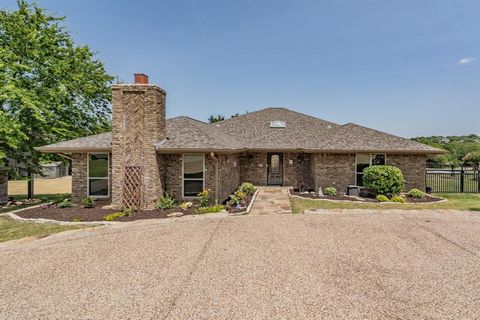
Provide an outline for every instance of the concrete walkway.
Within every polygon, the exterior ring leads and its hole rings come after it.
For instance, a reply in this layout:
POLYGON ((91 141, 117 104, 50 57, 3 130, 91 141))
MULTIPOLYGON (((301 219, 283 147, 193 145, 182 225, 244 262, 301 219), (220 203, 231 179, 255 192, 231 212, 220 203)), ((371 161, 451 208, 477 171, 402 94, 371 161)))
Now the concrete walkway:
POLYGON ((259 192, 255 201, 252 208, 251 215, 267 214, 272 213, 292 213, 290 202, 288 195, 288 187, 259 187, 259 192))

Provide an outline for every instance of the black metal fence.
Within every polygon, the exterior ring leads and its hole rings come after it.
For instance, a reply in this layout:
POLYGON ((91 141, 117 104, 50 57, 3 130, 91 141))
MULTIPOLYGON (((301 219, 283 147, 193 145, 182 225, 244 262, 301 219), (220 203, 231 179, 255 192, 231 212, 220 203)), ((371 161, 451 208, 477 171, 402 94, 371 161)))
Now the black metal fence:
POLYGON ((470 169, 456 169, 452 170, 448 169, 427 169, 426 174, 426 183, 427 191, 435 192, 456 193, 460 192, 469 193, 475 193, 480 192, 480 179, 478 171, 470 169))

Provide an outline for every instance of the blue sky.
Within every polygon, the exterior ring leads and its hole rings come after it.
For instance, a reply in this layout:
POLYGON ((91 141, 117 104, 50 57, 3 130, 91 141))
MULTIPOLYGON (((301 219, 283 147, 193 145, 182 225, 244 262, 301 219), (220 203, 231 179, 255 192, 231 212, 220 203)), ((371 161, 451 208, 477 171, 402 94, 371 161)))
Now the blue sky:
MULTIPOLYGON (((352 122, 406 137, 432 135, 480 134, 480 1, 362 0, 301 1, 265 0, 219 1, 109 1, 87 0, 78 1, 38 0, 39 4, 57 14, 67 16, 66 26, 79 44, 87 44, 96 51, 110 73, 130 83, 136 71, 148 74, 151 82, 167 90, 167 116, 188 115, 204 121, 211 114, 221 113, 227 116, 270 106, 282 106, 338 123, 352 122)), ((15 8, 15 0, 2 0, 0 7, 15 8)))

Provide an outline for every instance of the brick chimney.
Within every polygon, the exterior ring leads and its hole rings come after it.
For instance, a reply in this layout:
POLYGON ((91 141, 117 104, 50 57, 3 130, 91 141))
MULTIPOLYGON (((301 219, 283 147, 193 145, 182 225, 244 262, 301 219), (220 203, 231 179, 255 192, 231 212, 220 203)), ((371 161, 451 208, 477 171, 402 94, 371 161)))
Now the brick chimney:
POLYGON ((148 77, 147 75, 138 73, 139 74, 134 74, 134 83, 137 84, 148 84, 148 77))
POLYGON ((144 74, 134 74, 134 84, 117 84, 112 86, 112 204, 118 207, 128 207, 146 209, 153 209, 155 200, 163 193, 162 184, 157 154, 153 145, 166 137, 166 120, 165 116, 166 104, 166 92, 158 86, 148 84, 148 76, 144 74))

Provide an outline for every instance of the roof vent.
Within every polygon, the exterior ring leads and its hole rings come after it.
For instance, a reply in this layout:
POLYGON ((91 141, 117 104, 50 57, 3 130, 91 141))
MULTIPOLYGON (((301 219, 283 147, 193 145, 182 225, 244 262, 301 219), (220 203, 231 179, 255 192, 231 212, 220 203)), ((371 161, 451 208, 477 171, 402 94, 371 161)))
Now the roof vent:
POLYGON ((270 127, 273 128, 285 128, 286 124, 286 122, 285 121, 281 121, 277 120, 278 121, 271 121, 270 123, 270 127))

